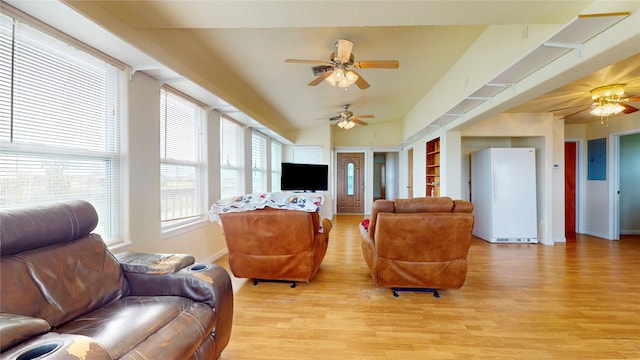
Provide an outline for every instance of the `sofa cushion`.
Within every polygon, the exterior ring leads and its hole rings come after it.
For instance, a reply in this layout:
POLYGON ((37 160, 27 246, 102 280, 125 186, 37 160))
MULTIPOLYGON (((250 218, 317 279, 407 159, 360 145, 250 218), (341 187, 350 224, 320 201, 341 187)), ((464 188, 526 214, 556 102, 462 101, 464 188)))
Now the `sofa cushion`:
POLYGON ((420 197, 422 198, 400 199, 395 199, 395 213, 409 213, 432 212, 452 212, 454 203, 452 199, 448 197, 420 197))
POLYGON ((180 358, 180 355, 193 353, 212 330, 215 323, 216 313, 206 304, 194 302, 184 297, 168 296, 147 297, 131 296, 126 297, 79 317, 55 330, 56 332, 86 336, 93 339, 104 346, 109 352, 112 358, 117 359, 123 357, 131 350, 138 353, 138 358, 153 359, 169 359, 180 358))

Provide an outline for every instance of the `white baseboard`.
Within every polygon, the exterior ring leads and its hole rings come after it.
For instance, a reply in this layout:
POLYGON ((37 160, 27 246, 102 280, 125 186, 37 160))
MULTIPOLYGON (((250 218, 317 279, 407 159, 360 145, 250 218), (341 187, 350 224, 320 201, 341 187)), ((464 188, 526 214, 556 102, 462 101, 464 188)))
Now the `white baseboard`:
POLYGON ((620 234, 623 235, 640 235, 640 230, 620 230, 620 234))
POLYGON ((596 232, 585 231, 584 234, 585 234, 601 238, 609 240, 612 240, 610 239, 609 239, 607 234, 596 233, 596 232))
POLYGON ((199 262, 206 263, 211 263, 215 262, 215 261, 228 253, 228 249, 226 248, 225 248, 206 258, 199 262))

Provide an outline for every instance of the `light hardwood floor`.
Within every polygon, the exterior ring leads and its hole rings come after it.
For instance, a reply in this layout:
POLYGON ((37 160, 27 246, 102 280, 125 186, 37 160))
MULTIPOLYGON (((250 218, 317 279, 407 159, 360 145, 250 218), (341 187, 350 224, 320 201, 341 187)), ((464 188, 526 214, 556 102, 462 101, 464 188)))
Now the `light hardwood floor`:
MULTIPOLYGON (((284 283, 261 283, 257 286, 245 279, 234 279, 235 305, 231 342, 222 355, 222 360, 292 359, 640 359, 640 236, 626 236, 620 241, 610 241, 578 234, 576 242, 551 246, 528 244, 491 244, 474 238, 468 257, 469 269, 465 285, 460 290, 442 290, 438 300, 432 294, 403 292, 395 299, 390 290, 375 287, 362 256, 358 227, 361 216, 338 215, 333 222, 328 251, 318 274, 309 284, 301 283, 294 290, 284 283)), ((215 261, 228 269, 227 256, 215 261)))

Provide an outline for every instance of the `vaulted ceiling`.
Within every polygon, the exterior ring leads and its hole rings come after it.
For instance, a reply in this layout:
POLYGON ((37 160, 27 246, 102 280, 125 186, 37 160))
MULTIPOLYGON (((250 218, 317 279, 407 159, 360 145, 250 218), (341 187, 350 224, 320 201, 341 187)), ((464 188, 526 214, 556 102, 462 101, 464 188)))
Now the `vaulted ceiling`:
MULTIPOLYGON (((188 89, 187 80, 216 95, 211 106, 227 114, 247 117, 282 134, 296 129, 313 127, 333 116, 347 103, 355 114, 371 114, 375 116, 369 123, 402 121, 425 95, 436 89, 440 81, 489 26, 520 24, 560 28, 585 12, 639 11, 640 1, 302 1, 103 1, 67 0, 67 4, 135 47, 145 52, 153 61, 140 61, 134 67, 176 87, 188 89), (356 60, 399 60, 399 69, 363 69, 357 70, 372 86, 364 91, 352 86, 345 90, 323 82, 316 86, 306 85, 315 78, 309 64, 284 63, 287 58, 328 61, 338 38, 350 39, 354 44, 353 53, 356 60)), ((640 55, 637 47, 624 53, 612 54, 610 61, 597 68, 591 62, 589 72, 582 76, 571 74, 556 88, 517 104, 508 111, 529 112, 544 112, 567 107, 572 109, 557 111, 558 116, 567 115, 590 105, 589 89, 612 82, 628 84, 627 92, 640 96, 640 55)), ((567 119, 568 124, 595 120, 585 112, 567 119)), ((16 6, 33 10, 37 6, 8 1, 16 6)), ((472 70, 482 72, 482 68, 472 70)))

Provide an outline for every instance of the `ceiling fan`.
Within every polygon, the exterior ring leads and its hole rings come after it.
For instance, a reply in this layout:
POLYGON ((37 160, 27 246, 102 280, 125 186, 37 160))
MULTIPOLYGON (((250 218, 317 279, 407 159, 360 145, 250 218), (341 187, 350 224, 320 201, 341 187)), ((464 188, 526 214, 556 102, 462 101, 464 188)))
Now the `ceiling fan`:
POLYGON ((329 61, 290 59, 284 60, 288 63, 303 63, 317 65, 312 67, 313 74, 317 77, 307 85, 311 86, 315 86, 325 80, 333 86, 337 86, 345 88, 354 83, 361 89, 369 88, 370 84, 357 72, 352 68, 361 69, 373 68, 390 69, 397 69, 400 63, 396 60, 380 60, 356 61, 352 52, 353 42, 343 39, 338 39, 336 43, 336 51, 331 54, 329 61))
POLYGON ((331 121, 337 121, 336 125, 341 128, 345 129, 349 129, 353 128, 357 124, 365 126, 369 124, 365 121, 360 119, 367 118, 374 118, 374 115, 354 115, 349 109, 350 105, 346 104, 343 111, 338 112, 338 116, 335 116, 328 119, 331 121))
POLYGON ((631 95, 626 97, 624 94, 625 88, 625 84, 613 84, 595 88, 590 91, 592 99, 592 104, 588 105, 581 105, 558 109, 551 110, 551 112, 566 110, 574 108, 583 107, 579 110, 564 116, 565 119, 569 117, 574 116, 587 110, 591 109, 591 114, 602 117, 606 117, 620 113, 629 114, 638 111, 639 109, 627 103, 632 102, 640 101, 640 96, 631 95))

